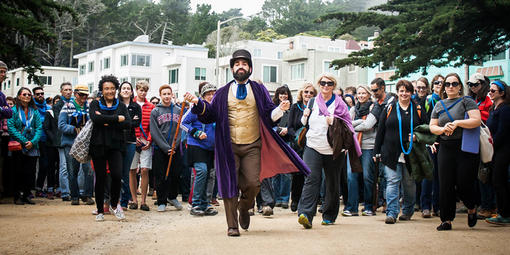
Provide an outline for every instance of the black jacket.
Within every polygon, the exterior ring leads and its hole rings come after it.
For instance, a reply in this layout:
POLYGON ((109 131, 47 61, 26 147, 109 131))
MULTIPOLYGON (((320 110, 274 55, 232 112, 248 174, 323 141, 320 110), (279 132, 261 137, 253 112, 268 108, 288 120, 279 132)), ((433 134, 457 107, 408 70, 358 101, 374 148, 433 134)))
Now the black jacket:
MULTIPOLYGON (((399 108, 402 119, 402 141, 404 145, 404 149, 408 149, 407 143, 409 142, 410 126, 410 112, 408 107, 408 114, 403 110, 398 107, 396 103, 398 100, 396 100, 384 108, 380 116, 374 150, 374 154, 381 154, 381 162, 392 169, 396 169, 399 157, 402 152, 400 141, 399 126, 397 115, 397 108, 399 108), (391 109, 389 116, 388 115, 388 109, 391 109)), ((413 101, 413 126, 416 127, 427 122, 426 114, 422 108, 419 115, 417 109, 417 104, 413 101)), ((407 158, 405 162, 410 162, 407 158)))
POLYGON ((135 128, 139 127, 142 117, 142 112, 141 108, 139 104, 131 100, 130 99, 130 103, 127 108, 130 117, 131 123, 131 124, 130 128, 124 130, 125 137, 125 141, 133 143, 136 142, 136 135, 135 128), (137 116, 136 118, 134 117, 137 116))
MULTIPOLYGON (((122 103, 119 104, 116 110, 104 110, 100 109, 99 102, 95 99, 90 105, 89 112, 90 118, 94 123, 90 144, 90 153, 93 159, 94 158, 102 157, 112 150, 124 151, 126 146, 125 143, 124 130, 131 128, 131 120, 126 106, 122 103), (119 122, 119 115, 125 116, 125 120, 123 122, 119 122), (100 114, 96 114, 97 110, 100 114)), ((106 105, 104 98, 100 98, 102 104, 106 105)))
POLYGON ((59 132, 58 126, 54 114, 53 110, 48 110, 45 114, 45 116, 43 124, 43 129, 46 135, 47 140, 46 141, 46 145, 49 146, 54 147, 58 147, 60 144, 60 140, 58 136, 59 132))
POLYGON ((303 110, 307 107, 305 107, 302 101, 298 101, 298 102, 292 105, 289 111, 288 118, 287 129, 288 127, 288 136, 290 137, 291 143, 292 148, 298 153, 302 151, 303 149, 298 146, 295 142, 296 136, 299 135, 295 133, 303 126, 301 119, 303 114, 303 110))

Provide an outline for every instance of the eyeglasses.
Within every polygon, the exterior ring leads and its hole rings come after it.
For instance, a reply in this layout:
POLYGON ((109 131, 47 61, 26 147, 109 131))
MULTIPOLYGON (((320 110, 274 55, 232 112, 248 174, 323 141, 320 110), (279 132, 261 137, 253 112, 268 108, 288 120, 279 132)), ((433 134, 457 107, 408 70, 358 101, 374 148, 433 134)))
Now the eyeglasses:
POLYGON ((35 96, 43 96, 44 94, 44 92, 39 92, 41 93, 35 93, 35 96))
POLYGON ((419 86, 418 85, 417 90, 426 90, 426 87, 424 86, 419 86))
POLYGON ((330 87, 334 86, 334 82, 332 81, 321 81, 318 83, 322 86, 326 86, 326 85, 330 87))
POLYGON ((312 94, 313 96, 314 92, 312 91, 306 91, 306 90, 302 92, 305 94, 312 94))
POLYGON ((452 83, 448 82, 446 82, 444 83, 445 87, 449 87, 451 86, 456 87, 460 85, 460 83, 458 82, 450 82, 452 83))
POLYGON ((439 81, 434 81, 433 83, 434 85, 438 85, 442 84, 442 81, 441 81, 437 80, 439 81))
POLYGON ((478 81, 477 83, 467 82, 467 85, 470 87, 476 87, 480 85, 480 84, 478 81))
POLYGON ((489 92, 491 93, 495 93, 500 91, 498 90, 490 89, 489 92))
POLYGON ((29 93, 22 93, 21 96, 27 97, 31 97, 33 95, 29 93))
POLYGON ((377 89, 372 89, 370 90, 374 93, 377 93, 379 89, 380 88, 375 88, 377 89))

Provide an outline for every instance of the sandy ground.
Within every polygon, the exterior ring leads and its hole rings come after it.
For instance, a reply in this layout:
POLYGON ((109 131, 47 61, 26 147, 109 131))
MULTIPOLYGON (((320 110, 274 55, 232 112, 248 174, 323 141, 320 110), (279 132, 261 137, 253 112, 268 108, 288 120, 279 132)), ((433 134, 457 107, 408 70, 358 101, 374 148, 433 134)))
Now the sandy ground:
POLYGON ((217 216, 203 217, 190 216, 187 210, 178 211, 168 207, 166 212, 156 212, 156 206, 150 205, 151 211, 130 210, 126 212, 127 220, 120 222, 112 215, 105 215, 106 222, 96 222, 91 212, 96 206, 72 206, 59 200, 35 199, 37 205, 14 206, 4 199, 0 207, 0 254, 192 254, 363 254, 367 253, 384 254, 510 254, 510 227, 495 227, 480 220, 474 229, 467 228, 467 214, 459 214, 453 225, 453 231, 437 232, 434 228, 440 223, 439 218, 424 219, 417 213, 410 222, 398 222, 394 225, 384 224, 384 215, 380 213, 372 217, 339 217, 336 224, 331 226, 320 226, 320 215, 316 218, 312 229, 306 231, 297 222, 297 214, 276 207, 273 217, 252 216, 250 230, 241 232, 241 238, 226 237, 226 221, 222 206, 217 207, 220 212, 217 216))

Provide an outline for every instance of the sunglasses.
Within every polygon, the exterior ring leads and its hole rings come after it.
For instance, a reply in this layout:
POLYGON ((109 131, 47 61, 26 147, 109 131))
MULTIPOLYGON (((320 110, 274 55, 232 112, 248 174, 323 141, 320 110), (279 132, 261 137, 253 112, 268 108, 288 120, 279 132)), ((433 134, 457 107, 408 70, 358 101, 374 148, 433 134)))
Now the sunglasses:
POLYGON ((332 81, 321 81, 318 83, 322 86, 326 86, 326 85, 330 87, 334 86, 334 82, 332 81))
POLYGON ((434 81, 433 83, 434 85, 438 85, 442 84, 442 81, 434 81))
POLYGON ((36 96, 43 96, 44 94, 44 92, 39 92, 41 93, 35 93, 36 96))
POLYGON ((306 91, 306 90, 302 92, 305 94, 312 94, 313 96, 314 92, 312 91, 306 91))
POLYGON ((21 96, 27 97, 31 97, 33 95, 29 93, 22 93, 21 96))
POLYGON ((452 83, 448 82, 446 82, 444 83, 445 87, 449 87, 451 86, 456 87, 460 85, 460 83, 458 82, 450 82, 452 83))
POLYGON ((86 97, 87 96, 88 98, 88 94, 82 93, 77 93, 78 96, 82 97, 86 97))
POLYGON ((419 86, 418 85, 417 90, 426 90, 426 87, 424 86, 419 86))
POLYGON ((490 89, 489 92, 491 93, 495 93, 500 91, 498 90, 490 89))
POLYGON ((372 89, 370 90, 374 93, 377 93, 379 90, 379 88, 375 88, 377 89, 372 89))
POLYGON ((479 81, 478 83, 467 82, 467 85, 470 87, 476 87, 480 85, 479 81))

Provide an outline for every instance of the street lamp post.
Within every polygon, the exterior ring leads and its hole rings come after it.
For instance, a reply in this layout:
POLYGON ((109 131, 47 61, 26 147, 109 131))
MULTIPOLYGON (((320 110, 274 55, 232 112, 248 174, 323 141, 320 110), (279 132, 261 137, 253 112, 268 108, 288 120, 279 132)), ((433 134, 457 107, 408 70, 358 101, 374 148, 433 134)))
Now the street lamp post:
POLYGON ((216 86, 220 87, 219 80, 220 75, 219 72, 219 61, 220 43, 220 31, 221 25, 236 19, 244 18, 242 17, 234 17, 223 21, 218 21, 217 24, 217 34, 216 53, 216 86))

